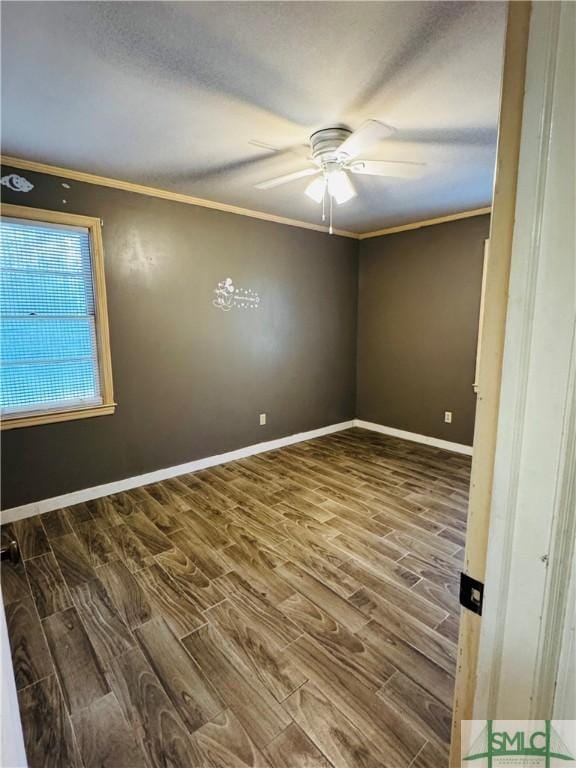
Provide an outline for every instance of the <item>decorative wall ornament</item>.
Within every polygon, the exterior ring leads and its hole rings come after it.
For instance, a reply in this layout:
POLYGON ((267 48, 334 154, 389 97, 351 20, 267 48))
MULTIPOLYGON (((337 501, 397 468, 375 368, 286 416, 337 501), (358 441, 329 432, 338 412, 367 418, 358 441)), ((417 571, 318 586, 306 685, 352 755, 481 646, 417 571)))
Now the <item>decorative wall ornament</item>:
POLYGON ((5 186, 14 191, 21 192, 29 192, 35 187, 30 181, 23 177, 14 173, 1 177, 0 183, 5 186))
POLYGON ((213 290, 217 297, 212 302, 214 306, 224 311, 229 311, 234 308, 258 308, 260 301, 260 297, 258 293, 250 289, 235 288, 231 278, 227 278, 223 281, 219 281, 217 288, 213 290))

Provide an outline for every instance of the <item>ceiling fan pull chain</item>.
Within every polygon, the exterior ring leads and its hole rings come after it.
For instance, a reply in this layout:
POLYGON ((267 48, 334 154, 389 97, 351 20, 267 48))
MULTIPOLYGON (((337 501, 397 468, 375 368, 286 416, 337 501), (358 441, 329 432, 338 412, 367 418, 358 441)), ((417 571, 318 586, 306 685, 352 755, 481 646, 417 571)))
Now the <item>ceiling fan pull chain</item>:
POLYGON ((330 217, 329 224, 329 235, 333 234, 333 227, 332 223, 333 217, 333 199, 332 195, 329 195, 330 204, 329 202, 330 209, 329 212, 330 217))
POLYGON ((325 183, 322 198, 322 221, 324 222, 326 219, 325 203, 326 199, 326 192, 327 188, 325 183))

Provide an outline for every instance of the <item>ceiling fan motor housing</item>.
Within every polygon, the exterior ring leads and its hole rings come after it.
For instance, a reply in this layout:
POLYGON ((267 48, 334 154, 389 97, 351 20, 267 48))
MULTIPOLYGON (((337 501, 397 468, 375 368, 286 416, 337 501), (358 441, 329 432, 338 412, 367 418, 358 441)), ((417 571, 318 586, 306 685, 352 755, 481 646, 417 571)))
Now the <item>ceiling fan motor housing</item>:
POLYGON ((326 128, 318 131, 311 135, 310 139, 312 150, 312 156, 315 163, 325 171, 334 170, 338 169, 349 156, 345 153, 339 152, 339 148, 342 144, 351 134, 350 130, 343 128, 326 128))

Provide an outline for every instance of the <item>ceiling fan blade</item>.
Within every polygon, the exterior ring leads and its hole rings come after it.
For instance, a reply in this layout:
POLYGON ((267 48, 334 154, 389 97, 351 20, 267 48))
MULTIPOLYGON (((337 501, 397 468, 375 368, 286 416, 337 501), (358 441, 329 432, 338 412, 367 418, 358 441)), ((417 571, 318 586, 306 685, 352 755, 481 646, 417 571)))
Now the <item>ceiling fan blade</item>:
POLYGON ((425 163, 398 161, 362 160, 353 162, 346 167, 354 174, 359 174, 388 177, 407 178, 421 177, 425 163))
POLYGON ((391 135, 395 131, 390 127, 376 120, 367 120, 355 131, 339 146, 338 151, 344 153, 350 157, 354 157, 360 154, 379 141, 391 135))
POLYGON ((309 159, 311 155, 311 152, 309 144, 298 144, 286 147, 278 147, 269 143, 251 138, 247 143, 259 149, 263 149, 272 153, 283 154, 292 153, 304 158, 309 159))
POLYGON ((310 167, 305 169, 281 176, 256 184, 255 188, 262 190, 270 189, 301 178, 317 174, 321 172, 317 167, 310 167))

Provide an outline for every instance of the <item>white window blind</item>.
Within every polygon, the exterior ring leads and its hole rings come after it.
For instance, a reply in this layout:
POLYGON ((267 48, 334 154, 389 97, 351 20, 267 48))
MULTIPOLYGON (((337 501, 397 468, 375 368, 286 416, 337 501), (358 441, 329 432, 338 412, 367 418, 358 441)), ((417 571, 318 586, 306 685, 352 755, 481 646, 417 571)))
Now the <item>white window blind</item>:
POLYGON ((0 381, 0 404, 3 415, 87 407, 102 404, 96 337, 94 291, 92 275, 90 236, 89 229, 28 220, 3 217, 0 224, 0 358, 2 367, 0 381))

